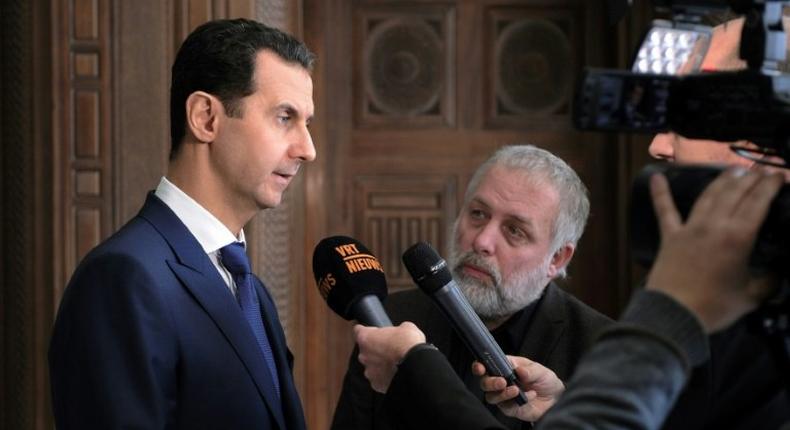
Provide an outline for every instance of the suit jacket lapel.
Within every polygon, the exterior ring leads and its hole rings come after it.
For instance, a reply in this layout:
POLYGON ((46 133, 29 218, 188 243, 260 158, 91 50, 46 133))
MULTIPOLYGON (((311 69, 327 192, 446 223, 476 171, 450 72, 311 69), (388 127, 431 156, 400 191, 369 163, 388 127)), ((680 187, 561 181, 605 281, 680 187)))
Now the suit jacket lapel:
POLYGON ((261 307, 263 321, 275 356, 279 378, 283 411, 288 429, 305 429, 304 416, 300 400, 293 381, 291 363, 288 356, 287 342, 279 320, 277 310, 272 298, 261 281, 255 276, 255 285, 261 307))
POLYGON ((559 297, 554 284, 550 282, 546 289, 528 330, 519 349, 519 354, 552 368, 550 360, 566 328, 566 321, 565 308, 559 303, 559 297))
POLYGON ((215 323, 232 346, 250 374, 258 390, 281 429, 286 429, 281 408, 278 407, 279 403, 272 393, 263 387, 271 387, 273 383, 253 333, 234 299, 216 269, 195 238, 169 208, 151 193, 139 215, 151 223, 170 245, 178 261, 167 261, 168 265, 215 323))

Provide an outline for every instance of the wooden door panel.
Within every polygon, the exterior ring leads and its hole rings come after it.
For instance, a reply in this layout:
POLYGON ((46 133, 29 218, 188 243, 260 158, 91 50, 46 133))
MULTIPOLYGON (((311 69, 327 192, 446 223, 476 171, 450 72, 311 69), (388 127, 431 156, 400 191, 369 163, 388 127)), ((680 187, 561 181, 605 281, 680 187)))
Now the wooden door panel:
POLYGON ((404 250, 416 242, 423 240, 432 244, 437 250, 444 251, 448 231, 446 220, 451 219, 456 212, 456 179, 454 175, 437 176, 433 175, 424 175, 416 177, 411 175, 389 176, 378 175, 374 176, 356 176, 354 189, 355 199, 354 229, 356 237, 364 237, 363 241, 380 260, 387 273, 387 281, 390 293, 413 286, 411 278, 401 263, 401 256, 404 250))
POLYGON ((354 68, 354 128, 371 128, 391 129, 401 127, 418 128, 453 127, 455 115, 454 92, 455 25, 454 7, 446 4, 411 5, 362 3, 354 8, 353 38, 354 68))
POLYGON ((486 113, 484 119, 486 128, 529 129, 571 131, 569 117, 574 78, 584 53, 580 15, 582 8, 578 2, 559 1, 550 6, 528 5, 491 6, 483 10, 484 53, 486 62, 483 84, 486 113))

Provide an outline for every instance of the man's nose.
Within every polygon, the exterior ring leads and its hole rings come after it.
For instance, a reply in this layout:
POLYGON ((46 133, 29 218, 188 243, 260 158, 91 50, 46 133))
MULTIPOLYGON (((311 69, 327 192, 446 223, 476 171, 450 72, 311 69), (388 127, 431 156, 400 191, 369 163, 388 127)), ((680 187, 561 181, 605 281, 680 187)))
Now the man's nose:
POLYGON ((480 228, 475 236, 473 243, 473 247, 474 251, 483 256, 490 256, 494 254, 496 249, 496 244, 497 228, 493 223, 489 222, 484 226, 480 228))
POLYGON ((316 150, 309 130, 305 127, 293 146, 293 157, 308 162, 313 161, 316 157, 316 150))
POLYGON ((673 143, 676 138, 676 134, 669 132, 671 133, 661 133, 656 135, 653 139, 649 147, 649 152, 652 157, 659 159, 670 160, 674 160, 674 148, 673 143))

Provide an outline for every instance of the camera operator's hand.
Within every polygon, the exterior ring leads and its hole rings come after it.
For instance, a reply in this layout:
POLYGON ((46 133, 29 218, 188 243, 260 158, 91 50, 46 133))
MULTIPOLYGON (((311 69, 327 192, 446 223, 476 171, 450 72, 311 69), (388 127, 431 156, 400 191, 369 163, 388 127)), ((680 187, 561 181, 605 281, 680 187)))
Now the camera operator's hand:
POLYGON ((480 386, 488 403, 496 405, 505 415, 517 418, 523 421, 534 422, 541 418, 545 412, 553 406, 565 388, 563 383, 552 370, 545 367, 538 363, 523 357, 513 356, 507 356, 514 368, 519 382, 528 398, 528 403, 522 406, 518 405, 514 399, 519 393, 517 386, 508 386, 505 378, 492 376, 485 376, 485 368, 482 363, 478 362, 473 363, 472 370, 474 375, 481 376, 480 386))
POLYGON ((649 275, 646 288, 664 292, 691 310, 709 333, 725 328, 746 313, 755 308, 771 290, 766 283, 750 283, 747 265, 758 231, 768 212, 771 201, 783 184, 782 175, 756 171, 748 172, 738 167, 725 172, 712 182, 696 201, 684 224, 674 204, 667 180, 662 174, 651 177, 651 193, 661 232, 661 246, 655 263, 649 275))
POLYGON ((355 339, 359 347, 358 359, 365 368, 364 375, 370 382, 373 389, 381 394, 386 392, 397 370, 397 366, 403 359, 409 350, 419 344, 425 343, 425 336, 412 322, 405 322, 396 327, 388 327, 380 328, 355 325, 353 329, 355 339))

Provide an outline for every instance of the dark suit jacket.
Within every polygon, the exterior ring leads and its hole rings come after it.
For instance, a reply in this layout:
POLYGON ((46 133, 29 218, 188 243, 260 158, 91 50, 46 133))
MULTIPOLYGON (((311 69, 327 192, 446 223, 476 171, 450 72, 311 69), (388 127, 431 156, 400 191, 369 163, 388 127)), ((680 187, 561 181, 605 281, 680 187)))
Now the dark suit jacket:
POLYGON ((397 427, 413 430, 433 430, 442 429, 465 430, 506 430, 505 426, 494 417, 466 387, 457 376, 452 367, 442 354, 434 350, 410 351, 400 365, 382 402, 382 413, 398 423, 397 427))
POLYGON ((78 267, 64 293, 54 328, 49 354, 54 414, 58 428, 162 428, 305 429, 304 416, 291 374, 292 359, 271 296, 256 277, 256 289, 261 305, 264 322, 277 364, 281 389, 282 408, 275 407, 274 391, 263 389, 273 383, 256 340, 237 303, 216 269, 197 241, 169 208, 151 193, 140 213, 113 236, 90 252, 78 267))
MULTIPOLYGON (((568 379, 582 355, 594 341, 597 333, 610 324, 611 320, 581 302, 552 283, 547 287, 517 354, 538 362, 551 369, 563 380, 568 379)), ((382 411, 383 397, 372 390, 364 376, 364 369, 358 361, 356 348, 351 356, 332 426, 333 430, 358 429, 380 429, 397 428, 382 411)), ((417 289, 391 295, 385 304, 388 313, 395 324, 405 321, 412 321, 425 333, 427 342, 432 343, 441 351, 447 354, 453 341, 460 342, 452 327, 439 310, 425 294, 417 289)), ((455 369, 459 374, 462 369, 455 369)))

